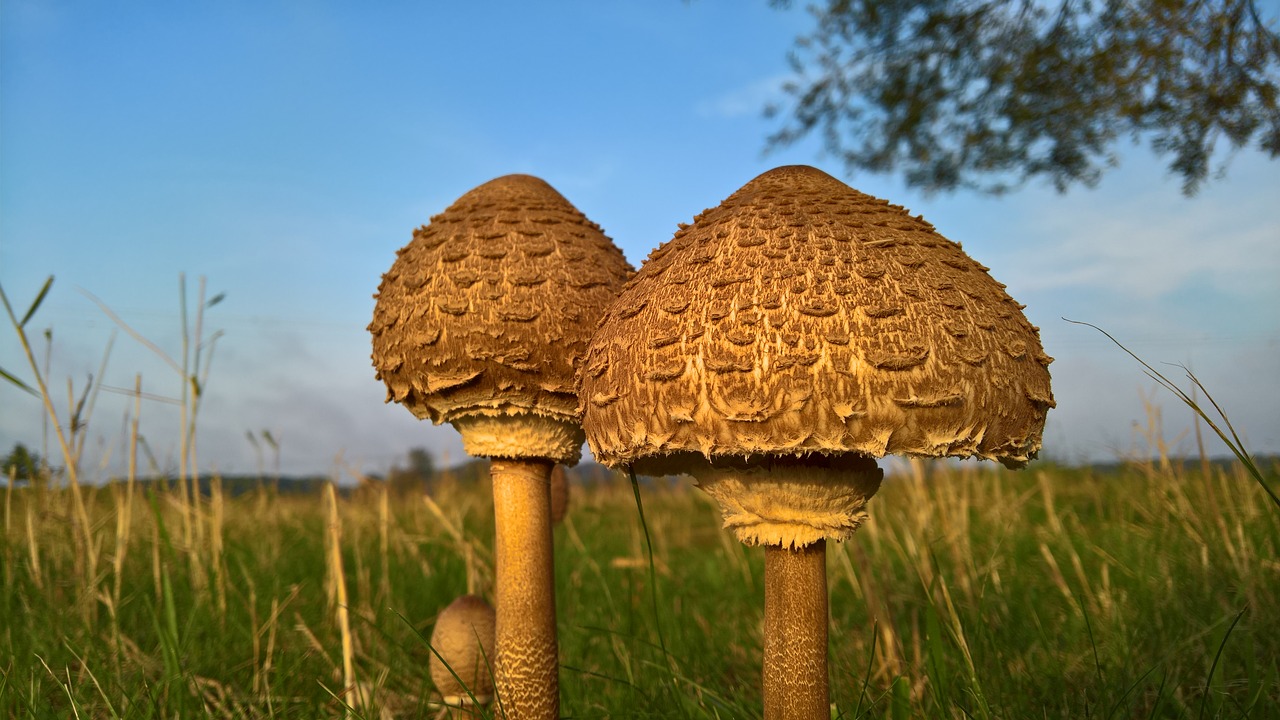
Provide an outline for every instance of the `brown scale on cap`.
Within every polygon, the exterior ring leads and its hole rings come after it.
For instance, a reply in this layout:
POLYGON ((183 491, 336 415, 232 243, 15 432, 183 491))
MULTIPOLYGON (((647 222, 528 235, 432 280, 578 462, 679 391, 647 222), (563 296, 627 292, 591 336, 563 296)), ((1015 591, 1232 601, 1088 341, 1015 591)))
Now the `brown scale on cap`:
POLYGON ((679 467, 688 452, 711 458, 727 456, 837 454, 980 457, 1019 467, 1036 455, 1047 410, 1054 405, 1038 333, 1003 287, 960 248, 904 209, 859 192, 815 168, 790 165, 759 176, 655 250, 603 319, 580 376, 586 431, 594 451, 608 465, 634 464, 636 471, 660 474, 679 467))
POLYGON ((573 378, 575 365, 583 356, 596 319, 632 271, 622 254, 597 225, 589 220, 545 181, 528 175, 507 175, 478 186, 415 232, 379 285, 372 323, 373 365, 387 388, 387 399, 403 404, 419 418, 458 425, 471 455, 494 457, 544 457, 562 462, 576 463, 582 442, 573 378), (533 424, 515 426, 503 419, 514 416, 535 419, 533 424))

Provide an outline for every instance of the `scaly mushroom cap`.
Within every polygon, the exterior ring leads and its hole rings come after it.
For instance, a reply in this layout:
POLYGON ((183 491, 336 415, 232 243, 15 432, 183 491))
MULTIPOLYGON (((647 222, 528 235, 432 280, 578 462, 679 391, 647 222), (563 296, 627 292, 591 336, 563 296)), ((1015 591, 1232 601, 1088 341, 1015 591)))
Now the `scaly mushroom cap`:
POLYGON ((481 704, 489 702, 492 698, 494 686, 490 670, 495 658, 495 611, 489 603, 479 596, 465 595, 456 599, 440 613, 430 639, 431 646, 435 651, 428 662, 432 679, 445 704, 456 706, 472 704, 471 695, 481 704))
POLYGON ((576 463, 582 442, 573 377, 598 318, 632 271, 622 254, 606 235, 545 181, 528 175, 507 175, 478 186, 415 232, 379 285, 372 322, 373 366, 387 387, 387 398, 403 404, 419 418, 458 425, 469 454, 490 457, 547 457, 561 462, 576 463))
POLYGON ((839 454, 980 457, 1020 467, 1038 452, 1047 410, 1054 406, 1047 367, 1051 361, 1017 302, 955 243, 906 210, 857 191, 816 168, 787 165, 760 175, 655 250, 604 315, 578 376, 585 429, 594 456, 612 467, 631 463, 637 472, 659 474, 689 473, 690 464, 751 456, 831 456, 839 454))

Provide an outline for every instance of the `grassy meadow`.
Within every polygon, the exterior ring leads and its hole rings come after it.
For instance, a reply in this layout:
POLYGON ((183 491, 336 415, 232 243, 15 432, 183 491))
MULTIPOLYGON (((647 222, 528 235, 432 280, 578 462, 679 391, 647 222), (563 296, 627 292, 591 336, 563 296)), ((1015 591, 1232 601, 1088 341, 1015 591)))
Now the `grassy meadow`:
MULTIPOLYGON (((828 546, 833 718, 1280 718, 1280 512, 1239 465, 1193 469, 1153 460, 1106 471, 1034 465, 1025 471, 918 463, 888 479, 872 503, 872 518, 851 542, 828 546)), ((434 717, 439 713, 426 670, 433 617, 458 594, 492 589, 492 505, 485 481, 441 475, 428 493, 396 494, 379 482, 345 493, 280 494, 269 486, 232 497, 217 486, 194 501, 174 486, 120 483, 71 489, 9 488, 4 494, 0 604, 0 713, 7 717, 154 718, 434 717)), ((630 482, 622 476, 573 488, 569 513, 555 531, 563 715, 571 717, 758 717, 764 558, 720 529, 719 509, 686 481, 643 483, 643 525, 630 482)))
MULTIPOLYGON (((223 296, 206 300, 202 279, 191 319, 181 278, 182 349, 172 357, 103 310, 180 373, 179 469, 167 483, 137 482, 141 377, 133 390, 127 480, 93 484, 80 479, 81 451, 99 387, 90 381, 66 413, 54 402, 42 363, 26 330, 53 278, 20 317, 0 288, 0 297, 29 362, 30 384, 2 369, 3 380, 41 399, 64 465, 52 486, 4 486, 0 553, 0 716, 11 718, 426 718, 443 716, 426 670, 435 615, 462 593, 492 594, 494 514, 483 464, 435 475, 426 494, 363 478, 353 490, 322 483, 305 493, 283 493, 275 483, 197 482, 196 425, 217 334, 203 335, 203 313, 223 296)), ((888 477, 870 506, 871 518, 851 541, 827 546, 833 718, 1280 718, 1280 503, 1277 461, 1254 465, 1218 407, 1218 422, 1150 365, 1142 364, 1237 452, 1239 464, 1171 462, 1153 411, 1146 439, 1156 458, 1105 468, 1072 468, 1041 462, 1019 473, 975 464, 912 463, 888 477)), ((743 546, 721 527, 719 508, 686 481, 641 481, 637 490, 619 474, 579 473, 566 518, 554 531, 563 716, 579 718, 747 718, 759 716, 763 602, 763 552, 743 546)))

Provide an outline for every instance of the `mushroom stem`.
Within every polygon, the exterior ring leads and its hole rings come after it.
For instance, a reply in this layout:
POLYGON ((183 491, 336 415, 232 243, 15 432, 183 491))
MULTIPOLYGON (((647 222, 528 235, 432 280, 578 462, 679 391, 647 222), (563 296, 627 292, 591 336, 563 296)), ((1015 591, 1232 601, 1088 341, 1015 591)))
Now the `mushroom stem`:
POLYGON ((553 465, 552 461, 537 459, 492 459, 491 466, 496 527, 496 651, 494 679, 500 710, 508 718, 519 720, 557 718, 559 709, 558 666, 549 480, 553 465))
POLYGON ((777 545, 765 545, 765 617, 763 683, 765 720, 828 720, 830 716, 827 655, 828 647, 828 609, 825 552, 825 539, 793 550, 777 545))

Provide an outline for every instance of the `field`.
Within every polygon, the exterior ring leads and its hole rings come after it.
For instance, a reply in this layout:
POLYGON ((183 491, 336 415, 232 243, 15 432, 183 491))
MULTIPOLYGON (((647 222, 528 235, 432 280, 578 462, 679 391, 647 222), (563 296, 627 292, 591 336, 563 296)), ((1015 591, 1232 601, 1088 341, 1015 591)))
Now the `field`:
MULTIPOLYGON (((1240 465, 1188 466, 1154 460, 1102 470, 1035 464, 1025 471, 916 463, 887 479, 854 541, 828 547, 833 718, 1280 718, 1280 511, 1240 465)), ((234 497, 217 485, 196 501, 168 486, 120 483, 69 490, 10 488, 4 495, 0 603, 0 714, 12 718, 434 717, 438 713, 426 667, 434 615, 459 594, 492 589, 492 505, 484 479, 445 474, 433 481, 429 494, 393 492, 379 482, 348 492, 276 493, 269 484, 234 497)), ((555 531, 563 715, 574 717, 753 717, 759 714, 763 558, 720 529, 718 509, 684 481, 641 483, 644 524, 627 478, 574 485, 568 517, 555 531)), ((1263 469, 1274 488, 1275 463, 1263 469)))

